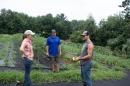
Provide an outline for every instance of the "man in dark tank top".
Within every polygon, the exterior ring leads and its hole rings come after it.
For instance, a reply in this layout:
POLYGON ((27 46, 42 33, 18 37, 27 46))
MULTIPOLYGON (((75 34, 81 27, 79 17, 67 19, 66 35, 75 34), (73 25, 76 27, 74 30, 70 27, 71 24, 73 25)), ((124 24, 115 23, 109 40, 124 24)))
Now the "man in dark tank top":
POLYGON ((82 48, 80 56, 76 57, 73 57, 73 60, 76 61, 80 61, 81 69, 81 74, 83 85, 84 86, 92 86, 91 72, 92 64, 92 60, 91 62, 92 59, 94 46, 91 40, 90 41, 89 32, 88 31, 84 31, 81 36, 83 37, 81 38, 85 41, 82 48))

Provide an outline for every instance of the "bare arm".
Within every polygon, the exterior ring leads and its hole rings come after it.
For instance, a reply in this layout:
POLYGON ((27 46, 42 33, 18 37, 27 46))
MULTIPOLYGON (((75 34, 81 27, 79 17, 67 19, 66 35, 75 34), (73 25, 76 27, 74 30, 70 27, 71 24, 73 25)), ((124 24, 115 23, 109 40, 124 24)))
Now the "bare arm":
POLYGON ((46 55, 49 56, 49 48, 50 47, 46 46, 46 55))
POLYGON ((34 55, 33 48, 32 47, 31 52, 32 52, 31 56, 33 59, 34 55))
POLYGON ((61 46, 60 44, 58 48, 59 51, 59 55, 61 55, 61 46))
POLYGON ((24 47, 25 49, 25 45, 23 41, 20 47, 20 51, 23 53, 21 54, 25 54, 24 47))

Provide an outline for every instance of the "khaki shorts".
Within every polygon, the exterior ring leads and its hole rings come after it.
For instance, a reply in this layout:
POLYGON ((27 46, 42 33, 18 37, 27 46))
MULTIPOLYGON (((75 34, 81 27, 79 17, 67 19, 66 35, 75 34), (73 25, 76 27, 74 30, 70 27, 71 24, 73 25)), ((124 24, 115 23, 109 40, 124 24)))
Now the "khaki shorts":
POLYGON ((59 61, 59 57, 58 56, 56 57, 50 57, 51 61, 51 63, 58 63, 59 61))

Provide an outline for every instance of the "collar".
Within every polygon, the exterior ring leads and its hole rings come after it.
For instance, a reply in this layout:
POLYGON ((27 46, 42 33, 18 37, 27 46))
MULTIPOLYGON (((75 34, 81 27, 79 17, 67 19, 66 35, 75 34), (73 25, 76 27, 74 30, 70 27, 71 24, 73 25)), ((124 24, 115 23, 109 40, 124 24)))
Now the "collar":
POLYGON ((33 42, 29 39, 27 38, 23 39, 27 42, 31 43, 33 42))
POLYGON ((53 35, 49 36, 52 38, 56 38, 56 36, 51 36, 53 35))

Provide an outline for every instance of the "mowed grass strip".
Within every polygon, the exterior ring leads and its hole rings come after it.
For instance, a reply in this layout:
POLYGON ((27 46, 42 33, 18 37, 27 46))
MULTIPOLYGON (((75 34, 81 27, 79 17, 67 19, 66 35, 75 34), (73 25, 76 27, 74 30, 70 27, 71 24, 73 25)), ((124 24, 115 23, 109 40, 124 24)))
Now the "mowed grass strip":
MULTIPOLYGON (((31 78, 33 83, 45 83, 60 82, 81 82, 80 71, 81 70, 74 70, 62 71, 58 73, 49 72, 35 71, 37 70, 31 72, 31 78)), ((108 71, 100 70, 93 70, 92 75, 93 80, 117 80, 123 78, 125 75, 126 74, 121 71, 120 71, 106 70, 108 71)), ((23 80, 24 72, 18 71, 7 71, 5 72, 0 72, 0 83, 13 83, 17 81, 18 80, 22 82, 23 82, 23 80)))

